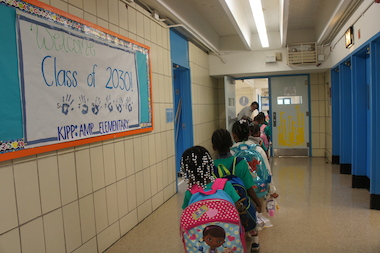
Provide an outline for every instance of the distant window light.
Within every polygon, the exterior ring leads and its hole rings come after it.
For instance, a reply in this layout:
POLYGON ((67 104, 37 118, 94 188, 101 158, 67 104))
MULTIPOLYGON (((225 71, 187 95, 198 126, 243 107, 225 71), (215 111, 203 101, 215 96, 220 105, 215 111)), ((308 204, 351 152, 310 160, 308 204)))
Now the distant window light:
POLYGON ((277 104, 279 105, 283 105, 298 104, 302 104, 302 96, 281 96, 277 97, 277 104))

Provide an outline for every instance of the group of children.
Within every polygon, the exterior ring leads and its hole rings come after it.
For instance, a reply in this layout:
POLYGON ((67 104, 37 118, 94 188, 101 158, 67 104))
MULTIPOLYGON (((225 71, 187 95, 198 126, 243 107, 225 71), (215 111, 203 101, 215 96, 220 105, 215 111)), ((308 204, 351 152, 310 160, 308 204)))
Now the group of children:
MULTIPOLYGON (((191 190, 194 186, 203 188, 205 190, 210 190, 218 174, 214 170, 221 165, 227 168, 233 168, 233 174, 243 182, 249 201, 253 202, 256 210, 259 214, 265 208, 264 205, 263 197, 257 195, 254 189, 254 180, 248 164, 246 160, 236 162, 233 149, 241 144, 245 144, 250 145, 256 143, 261 145, 255 145, 255 149, 262 155, 265 166, 271 175, 267 154, 264 148, 257 129, 260 129, 259 125, 262 121, 261 116, 257 116, 252 123, 244 119, 235 122, 232 128, 232 139, 230 132, 225 129, 220 129, 215 131, 212 136, 212 147, 217 153, 217 158, 213 160, 208 150, 200 146, 195 146, 188 149, 183 153, 181 160, 181 173, 188 186, 182 207, 184 209, 189 205, 189 201, 192 196, 191 190)), ((252 245, 251 251, 258 251, 259 248, 257 220, 254 221, 255 226, 243 225, 245 230, 245 240, 252 245)), ((240 198, 232 184, 227 181, 223 189, 231 198, 236 205, 240 198)), ((274 198, 278 197, 273 183, 269 185, 268 195, 274 198)), ((210 248, 208 252, 218 252, 215 246, 211 247, 211 238, 202 238, 210 241, 210 248)), ((222 245, 223 240, 219 240, 218 246, 222 245)), ((252 218, 256 220, 256 216, 252 218)))

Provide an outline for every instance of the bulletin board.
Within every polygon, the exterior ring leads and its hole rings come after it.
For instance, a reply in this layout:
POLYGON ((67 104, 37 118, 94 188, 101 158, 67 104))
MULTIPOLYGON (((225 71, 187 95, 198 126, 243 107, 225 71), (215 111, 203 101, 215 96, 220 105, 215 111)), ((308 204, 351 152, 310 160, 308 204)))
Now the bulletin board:
POLYGON ((149 47, 45 4, 34 0, 21 1, 13 0, 0 0, 0 31, 2 39, 0 43, 0 93, 2 104, 0 108, 0 161, 26 156, 123 136, 152 131, 153 125, 149 47))

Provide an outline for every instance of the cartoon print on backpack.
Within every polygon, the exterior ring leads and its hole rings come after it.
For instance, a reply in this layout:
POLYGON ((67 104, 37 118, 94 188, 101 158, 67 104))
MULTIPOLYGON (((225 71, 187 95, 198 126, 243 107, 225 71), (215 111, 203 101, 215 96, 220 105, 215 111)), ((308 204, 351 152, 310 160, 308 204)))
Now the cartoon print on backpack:
MULTIPOLYGON (((207 246, 203 247, 204 246, 199 246, 197 250, 199 251, 197 252, 208 253, 231 253, 235 252, 236 248, 221 247, 226 241, 226 233, 224 229, 220 226, 216 225, 208 225, 210 226, 206 226, 203 230, 203 235, 202 239, 198 242, 202 243, 202 242, 208 245, 209 249, 206 250, 207 246), (224 249, 222 250, 224 251, 219 251, 220 248, 224 249)), ((236 239, 232 236, 228 236, 230 240, 236 239)))
POLYGON ((209 252, 214 253, 218 252, 217 249, 219 247, 223 245, 225 241, 225 231, 222 227, 215 225, 208 225, 203 231, 203 241, 210 247, 209 252))
POLYGON ((235 253, 244 252, 245 247, 244 230, 240 222, 239 214, 234 204, 240 199, 231 183, 226 179, 214 178, 211 174, 214 164, 210 154, 204 147, 199 146, 195 146, 186 150, 183 154, 181 160, 181 171, 185 178, 188 185, 184 198, 184 202, 182 206, 183 210, 180 221, 180 230, 185 252, 189 253, 202 252, 217 252, 221 253, 230 248, 235 253), (212 228, 218 228, 214 226, 218 226, 224 230, 224 234, 217 235, 208 232, 212 228), (205 230, 206 226, 210 229, 205 230))

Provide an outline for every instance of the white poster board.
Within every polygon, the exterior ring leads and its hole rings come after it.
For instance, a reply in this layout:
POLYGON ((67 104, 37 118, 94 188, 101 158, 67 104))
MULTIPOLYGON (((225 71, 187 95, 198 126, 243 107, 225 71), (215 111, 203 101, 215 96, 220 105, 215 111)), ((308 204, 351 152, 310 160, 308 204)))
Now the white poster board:
POLYGON ((27 15, 19 15, 18 24, 20 71, 20 79, 24 125, 24 134, 27 148, 75 140, 131 130, 139 127, 139 92, 136 63, 136 53, 132 50, 74 31, 45 20, 40 19, 27 15))

